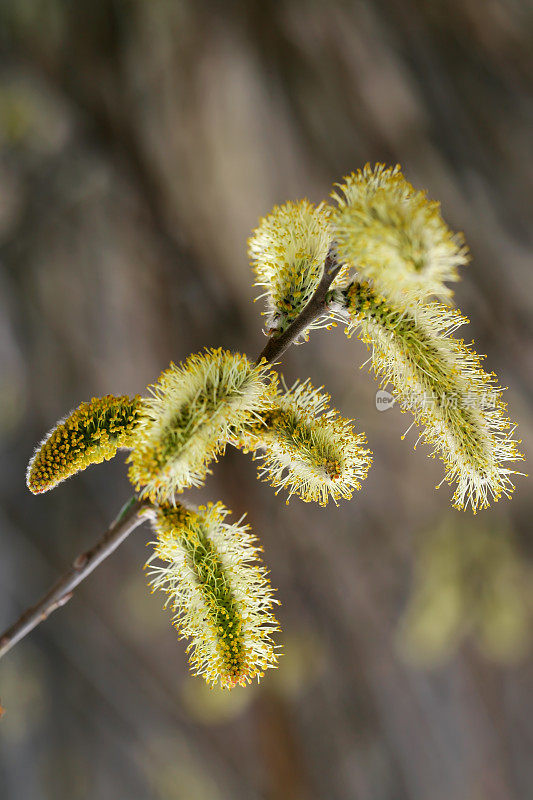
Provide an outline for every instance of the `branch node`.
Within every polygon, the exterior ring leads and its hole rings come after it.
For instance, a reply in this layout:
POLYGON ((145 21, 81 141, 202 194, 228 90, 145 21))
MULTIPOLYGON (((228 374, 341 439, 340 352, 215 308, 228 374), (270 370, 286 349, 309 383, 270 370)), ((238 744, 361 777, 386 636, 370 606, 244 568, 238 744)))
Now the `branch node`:
POLYGON ((73 565, 72 565, 75 570, 80 570, 87 563, 88 559, 88 555, 87 553, 83 553, 77 556, 77 558, 73 561, 73 565))

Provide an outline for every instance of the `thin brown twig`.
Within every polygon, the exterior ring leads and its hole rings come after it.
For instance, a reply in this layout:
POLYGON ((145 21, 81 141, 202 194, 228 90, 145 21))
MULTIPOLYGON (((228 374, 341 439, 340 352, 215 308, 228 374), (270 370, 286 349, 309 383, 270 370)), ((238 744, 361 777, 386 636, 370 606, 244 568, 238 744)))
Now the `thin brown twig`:
POLYGON ((15 623, 0 636, 0 658, 44 620, 54 611, 67 603, 73 595, 73 591, 98 565, 112 553, 143 520, 140 513, 149 505, 133 496, 124 507, 116 519, 98 542, 75 559, 71 567, 36 604, 25 611, 15 623))
MULTIPOLYGON (((126 504, 116 519, 98 542, 75 559, 71 567, 36 604, 24 611, 17 621, 0 636, 0 658, 56 610, 66 604, 71 598, 76 587, 129 536, 131 532, 143 522, 142 512, 150 507, 149 503, 133 496, 126 504)), ((326 259, 323 277, 308 304, 286 330, 278 336, 272 335, 257 360, 272 363, 282 355, 318 317, 325 313, 327 306, 327 293, 339 270, 332 250, 326 259)))

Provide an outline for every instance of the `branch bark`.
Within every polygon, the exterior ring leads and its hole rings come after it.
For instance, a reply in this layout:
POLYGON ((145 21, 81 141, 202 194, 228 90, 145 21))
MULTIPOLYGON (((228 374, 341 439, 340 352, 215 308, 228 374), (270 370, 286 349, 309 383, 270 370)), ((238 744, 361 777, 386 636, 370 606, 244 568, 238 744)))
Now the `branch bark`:
POLYGON ((71 598, 74 590, 92 571, 116 549, 143 520, 140 513, 149 505, 133 496, 126 504, 116 519, 98 542, 75 559, 71 567, 34 606, 27 609, 11 627, 4 632, 0 638, 0 658, 44 620, 55 610, 65 605, 71 598))

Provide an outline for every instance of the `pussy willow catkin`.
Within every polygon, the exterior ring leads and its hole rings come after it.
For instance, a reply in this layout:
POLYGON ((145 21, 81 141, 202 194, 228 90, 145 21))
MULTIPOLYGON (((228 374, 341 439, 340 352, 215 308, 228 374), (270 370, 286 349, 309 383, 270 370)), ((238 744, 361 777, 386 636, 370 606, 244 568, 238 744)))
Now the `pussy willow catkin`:
POLYGON ((362 278, 371 279, 375 288, 388 296, 403 299, 407 297, 425 298, 435 295, 442 298, 449 297, 452 293, 444 282, 458 280, 457 267, 468 262, 468 254, 461 235, 452 233, 441 217, 439 203, 427 199, 425 192, 415 190, 402 174, 399 167, 387 168, 380 163, 373 168, 368 165, 346 177, 333 193, 338 205, 331 218, 339 259, 355 268, 362 278))
POLYGON ((243 685, 261 677, 266 669, 277 666, 278 654, 270 634, 280 629, 271 609, 276 603, 265 569, 260 563, 260 547, 247 525, 225 523, 228 512, 220 503, 193 512, 181 506, 156 508, 154 525, 157 536, 154 552, 148 563, 151 583, 154 588, 165 590, 168 595, 167 603, 175 613, 174 621, 182 637, 190 639, 188 650, 191 667, 194 673, 203 676, 208 683, 226 688, 243 685))
POLYGON ((341 499, 349 499, 365 478, 371 463, 371 453, 366 447, 366 435, 354 433, 352 421, 341 418, 336 410, 328 410, 330 396, 313 388, 309 381, 294 384, 291 389, 277 397, 274 408, 263 416, 262 420, 249 434, 242 437, 240 443, 244 449, 255 450, 261 460, 259 474, 275 488, 288 490, 290 497, 295 494, 307 502, 316 501, 325 506, 330 498, 336 503, 341 499))
POLYGON ((51 489, 60 482, 89 466, 113 458, 119 448, 129 448, 133 446, 135 431, 139 422, 141 401, 139 396, 134 397, 106 395, 81 404, 77 409, 57 424, 37 448, 27 470, 27 484, 32 493, 42 493, 51 489))
POLYGON ((167 499, 187 487, 200 485, 207 475, 209 462, 224 451, 232 426, 240 427, 271 407, 275 381, 267 365, 254 366, 244 355, 219 349, 190 356, 181 366, 171 365, 160 377, 158 383, 151 387, 152 397, 143 401, 143 414, 134 451, 130 455, 130 479, 142 496, 159 501, 167 499))
POLYGON ((380 297, 368 284, 353 283, 343 295, 345 307, 350 319, 348 332, 356 331, 371 349, 371 364, 382 385, 392 384, 400 406, 413 412, 416 423, 423 427, 422 437, 433 447, 433 454, 439 454, 446 466, 445 480, 457 483, 453 504, 460 509, 470 505, 474 511, 488 506, 489 502, 511 494, 514 488, 511 477, 516 472, 507 465, 523 458, 516 448, 517 442, 511 438, 513 427, 505 414, 506 407, 501 398, 501 390, 495 384, 495 376, 482 370, 480 357, 466 344, 452 335, 457 328, 468 321, 456 311, 437 303, 430 303, 424 306, 399 306, 380 297))
MULTIPOLYGON (((333 233, 329 221, 332 209, 323 203, 316 207, 305 200, 274 207, 270 214, 261 220, 248 242, 248 251, 256 278, 256 285, 264 290, 260 298, 266 298, 267 330, 284 331, 306 306, 322 278, 326 259, 332 243, 333 233)), ((320 327, 320 320, 315 320, 311 327, 320 327)), ((337 285, 341 279, 340 275, 336 280, 337 285)))

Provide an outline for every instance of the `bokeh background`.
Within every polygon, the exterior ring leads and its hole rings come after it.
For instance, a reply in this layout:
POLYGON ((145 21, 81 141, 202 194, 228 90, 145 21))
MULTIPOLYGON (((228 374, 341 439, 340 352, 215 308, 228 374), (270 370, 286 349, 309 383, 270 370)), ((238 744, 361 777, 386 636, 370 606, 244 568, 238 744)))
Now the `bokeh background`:
MULTIPOLYGON (((458 306, 473 320, 467 332, 502 381, 527 452, 532 453, 531 385, 533 376, 531 251, 532 5, 526 0, 258 0, 196 3, 179 0, 3 0, 0 4, 0 503, 0 621, 4 628, 98 537, 130 494, 122 457, 78 476, 48 495, 33 498, 25 488, 25 467, 35 444, 62 414, 91 396, 141 392, 167 365, 208 344, 257 353, 264 343, 245 241, 260 216, 287 199, 327 197, 332 183, 367 161, 401 162, 408 179, 442 202, 445 219, 464 232, 474 258, 456 292, 458 306)), ((533 798, 532 507, 529 480, 519 479, 516 497, 474 517, 451 510, 449 487, 433 491, 443 472, 411 434, 401 442, 408 420, 396 409, 378 413, 372 377, 360 369, 366 349, 339 331, 314 333, 308 345, 290 350, 283 365, 287 380, 308 376, 331 392, 336 406, 365 430, 376 458, 363 490, 350 502, 323 509, 274 496, 245 455, 228 451, 199 497, 223 500, 239 517, 244 511, 261 537, 279 600, 285 655, 279 670, 267 675, 258 688, 212 693, 188 673, 185 652, 158 597, 149 593, 142 568, 152 534, 144 525, 79 588, 73 600, 1 661, 0 796, 9 800, 502 800, 533 798)))

